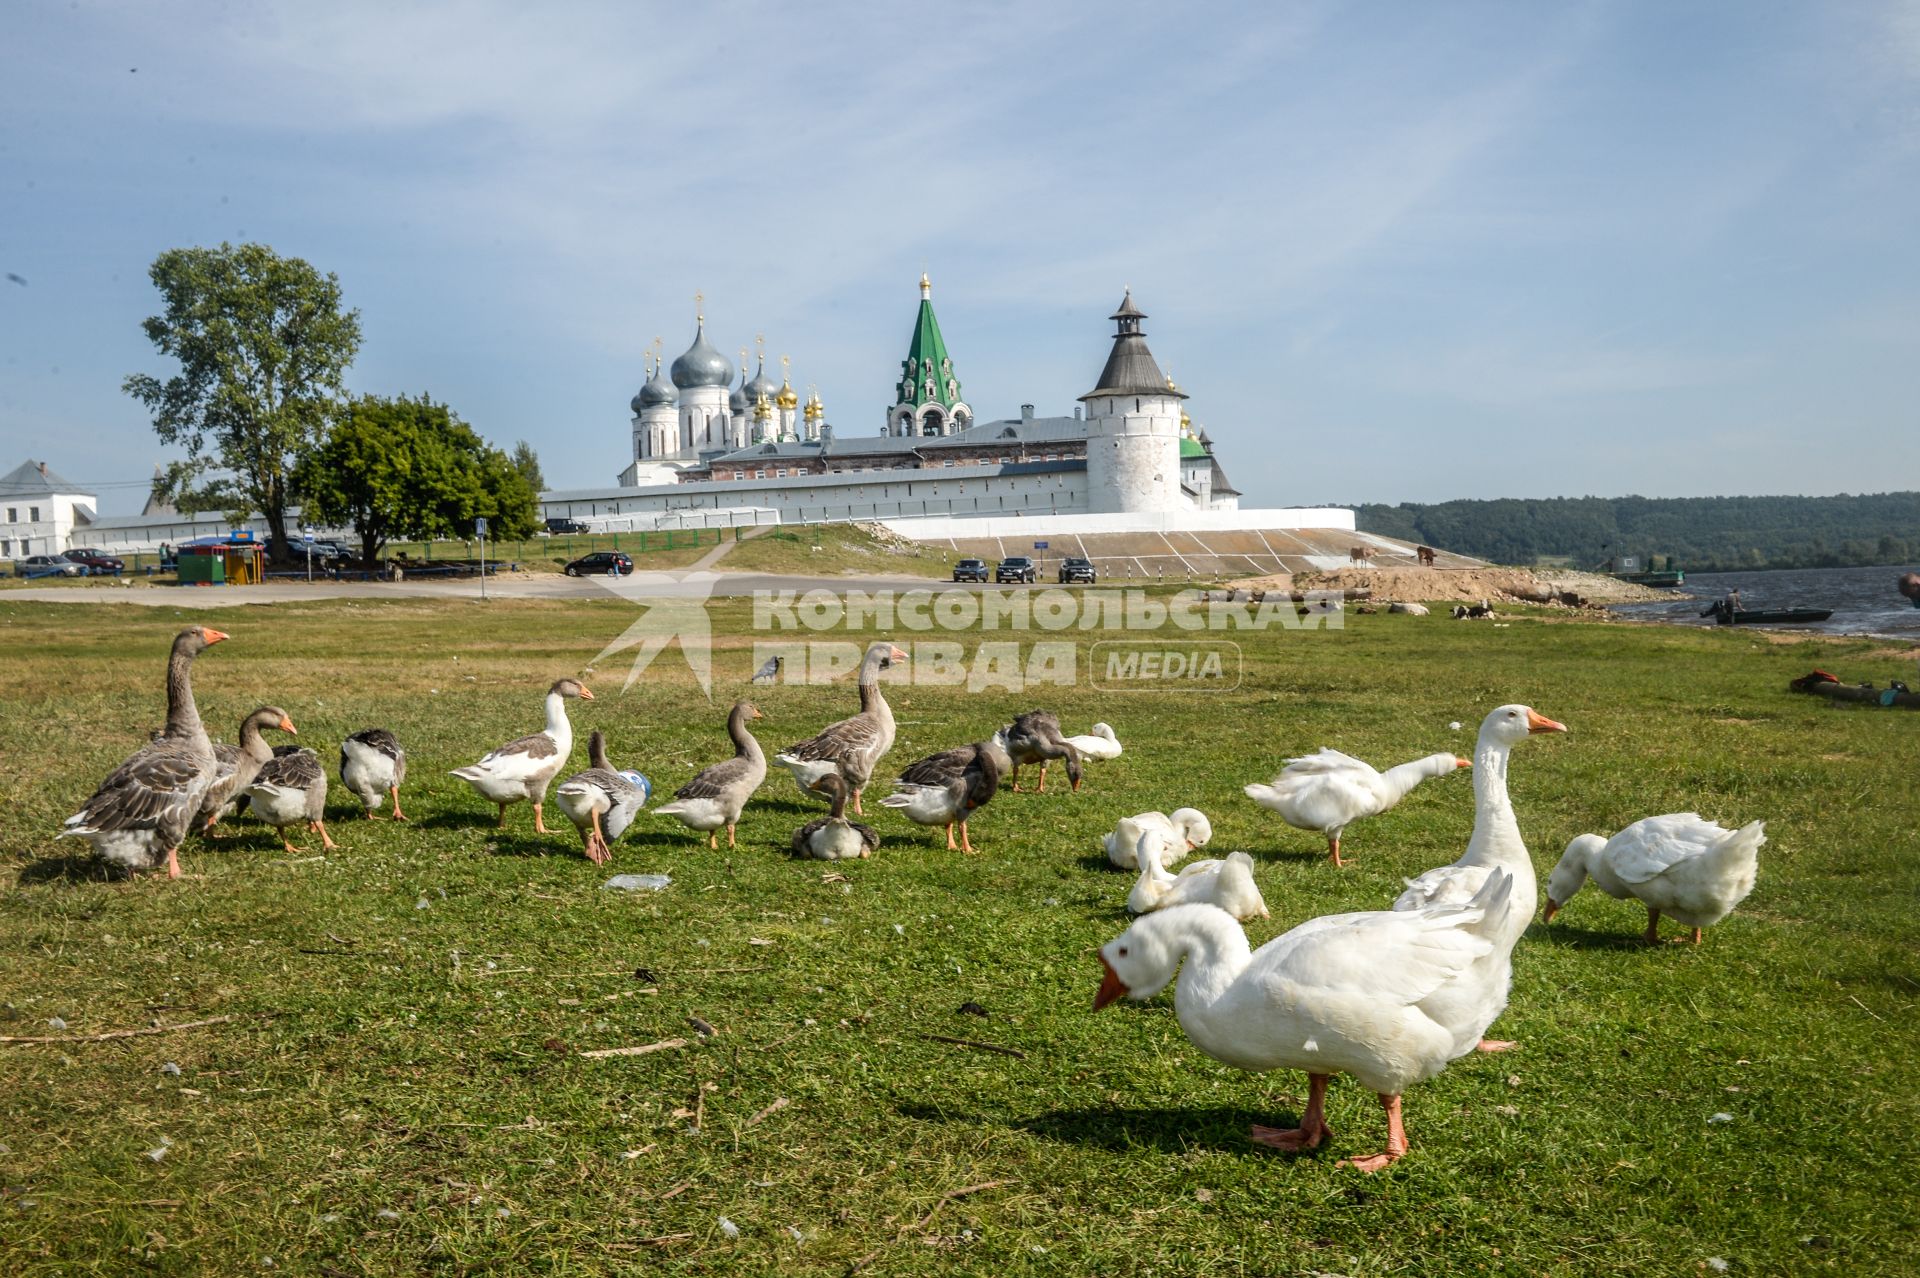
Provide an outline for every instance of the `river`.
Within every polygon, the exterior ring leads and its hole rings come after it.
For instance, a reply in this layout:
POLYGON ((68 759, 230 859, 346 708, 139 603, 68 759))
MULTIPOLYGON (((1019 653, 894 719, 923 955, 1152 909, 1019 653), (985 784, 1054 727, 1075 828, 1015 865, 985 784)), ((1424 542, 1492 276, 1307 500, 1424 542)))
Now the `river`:
POLYGON ((1866 634, 1920 640, 1920 610, 1897 591, 1899 578, 1912 567, 1873 567, 1713 573, 1686 573, 1686 584, 1671 600, 1610 606, 1622 616, 1710 626, 1714 620, 1698 615, 1713 601, 1738 588, 1744 609, 1803 607, 1833 609, 1833 616, 1824 622, 1778 628, 1841 634, 1866 634))

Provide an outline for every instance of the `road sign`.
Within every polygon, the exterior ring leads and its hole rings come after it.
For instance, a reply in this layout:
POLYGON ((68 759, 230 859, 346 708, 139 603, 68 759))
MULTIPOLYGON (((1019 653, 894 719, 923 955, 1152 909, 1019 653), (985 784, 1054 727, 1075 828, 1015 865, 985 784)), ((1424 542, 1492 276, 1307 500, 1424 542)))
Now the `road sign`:
POLYGON ((476 517, 476 531, 479 536, 484 537, 488 535, 489 528, 487 517, 476 517))
POLYGON ((1033 544, 1034 550, 1045 550, 1049 548, 1049 542, 1044 540, 1036 540, 1033 544))

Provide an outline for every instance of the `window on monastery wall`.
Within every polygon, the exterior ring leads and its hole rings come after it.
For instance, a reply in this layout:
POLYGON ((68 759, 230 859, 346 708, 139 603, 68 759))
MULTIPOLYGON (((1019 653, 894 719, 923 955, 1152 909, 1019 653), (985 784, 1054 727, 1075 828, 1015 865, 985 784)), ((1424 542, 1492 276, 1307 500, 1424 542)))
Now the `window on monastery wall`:
POLYGON ((30 508, 30 522, 39 522, 41 516, 39 507, 35 506, 30 508))
POLYGON ((18 522, 17 508, 8 508, 7 517, 9 523, 13 523, 18 522))

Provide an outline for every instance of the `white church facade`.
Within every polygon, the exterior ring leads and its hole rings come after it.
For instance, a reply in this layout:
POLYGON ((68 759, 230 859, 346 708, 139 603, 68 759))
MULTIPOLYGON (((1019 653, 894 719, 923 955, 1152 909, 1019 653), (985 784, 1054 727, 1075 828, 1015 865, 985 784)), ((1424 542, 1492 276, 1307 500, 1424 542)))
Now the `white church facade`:
POLYGON ((1111 350, 1096 383, 1069 416, 1037 416, 1029 404, 1014 418, 976 422, 932 307, 930 281, 922 275, 916 325, 880 433, 859 436, 836 433, 816 392, 802 406, 786 375, 777 387, 766 374, 764 354, 752 380, 738 370, 708 341, 701 313, 692 345, 666 369, 657 352, 631 405, 631 459, 615 487, 542 493, 543 515, 576 519, 598 529, 895 519, 1103 515, 1176 516, 1235 510, 1239 501, 1206 436, 1183 410, 1186 397, 1161 370, 1147 345, 1140 312, 1128 292, 1115 314, 1111 350))

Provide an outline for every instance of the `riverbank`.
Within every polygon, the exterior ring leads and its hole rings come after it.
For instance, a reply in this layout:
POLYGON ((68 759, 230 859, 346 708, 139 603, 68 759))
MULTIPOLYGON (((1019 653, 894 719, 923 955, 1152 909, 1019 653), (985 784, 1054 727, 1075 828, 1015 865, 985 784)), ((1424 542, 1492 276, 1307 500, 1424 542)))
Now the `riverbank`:
POLYGON ((1342 568, 1337 571, 1270 575, 1231 582, 1232 588, 1254 590, 1370 590, 1372 601, 1436 602, 1549 603, 1568 593, 1595 605, 1670 599, 1674 593, 1617 580, 1605 575, 1566 569, 1530 569, 1490 566, 1477 568, 1342 568))

